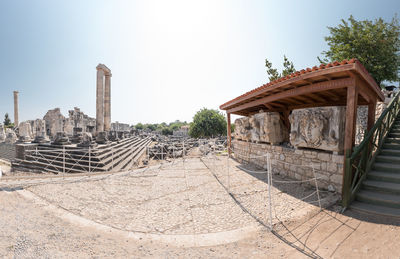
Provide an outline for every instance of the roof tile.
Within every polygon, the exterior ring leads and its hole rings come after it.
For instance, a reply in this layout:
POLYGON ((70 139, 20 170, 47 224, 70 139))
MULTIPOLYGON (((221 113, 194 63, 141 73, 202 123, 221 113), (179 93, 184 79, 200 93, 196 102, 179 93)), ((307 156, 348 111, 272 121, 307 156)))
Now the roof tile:
POLYGON ((252 90, 245 93, 221 105, 220 107, 229 104, 246 96, 250 94, 266 88, 278 83, 281 82, 297 77, 301 75, 328 68, 335 66, 339 66, 348 64, 352 64, 357 62, 361 64, 361 68, 367 73, 368 73, 366 69, 362 65, 356 58, 353 58, 349 60, 345 59, 340 62, 336 61, 326 64, 320 64, 320 66, 315 66, 311 68, 302 69, 302 70, 294 72, 289 75, 280 78, 270 82, 252 90))

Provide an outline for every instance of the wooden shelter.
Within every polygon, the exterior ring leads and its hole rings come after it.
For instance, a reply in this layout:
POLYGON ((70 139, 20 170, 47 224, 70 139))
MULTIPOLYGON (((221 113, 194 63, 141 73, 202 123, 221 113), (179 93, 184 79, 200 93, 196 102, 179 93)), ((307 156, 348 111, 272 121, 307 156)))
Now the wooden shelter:
POLYGON ((368 130, 373 126, 375 118, 375 110, 377 101, 384 101, 384 96, 380 88, 372 77, 357 59, 340 61, 301 70, 276 80, 250 91, 227 102, 221 105, 219 109, 227 111, 228 131, 228 149, 230 154, 231 146, 231 114, 249 116, 256 113, 260 110, 279 112, 286 126, 290 129, 289 115, 292 110, 296 109, 329 106, 346 106, 345 142, 344 145, 345 154, 350 154, 354 146, 357 111, 357 105, 368 105, 368 121, 367 126, 368 130))

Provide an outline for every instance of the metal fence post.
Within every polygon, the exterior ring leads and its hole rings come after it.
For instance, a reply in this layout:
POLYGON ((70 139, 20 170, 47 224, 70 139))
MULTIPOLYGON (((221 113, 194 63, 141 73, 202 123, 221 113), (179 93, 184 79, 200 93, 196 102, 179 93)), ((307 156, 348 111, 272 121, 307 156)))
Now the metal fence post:
POLYGON ((113 172, 114 164, 114 156, 113 147, 111 147, 112 157, 112 170, 113 172))
POLYGON ((89 152, 89 174, 91 171, 91 149, 89 144, 89 150, 88 148, 89 152))
POLYGON ((268 173, 267 177, 268 181, 268 192, 269 216, 269 223, 270 231, 274 230, 273 229, 272 220, 272 201, 271 197, 272 179, 272 169, 270 153, 267 153, 267 167, 268 173))
POLYGON ((63 146, 63 177, 64 179, 65 169, 65 146, 63 146))

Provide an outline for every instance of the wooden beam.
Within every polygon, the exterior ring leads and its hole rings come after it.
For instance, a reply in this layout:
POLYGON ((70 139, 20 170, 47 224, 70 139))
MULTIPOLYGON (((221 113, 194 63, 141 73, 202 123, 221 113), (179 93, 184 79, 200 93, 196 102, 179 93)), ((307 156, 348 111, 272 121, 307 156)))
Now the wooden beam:
POLYGON ((354 67, 360 75, 363 80, 367 83, 368 88, 372 88, 373 91, 377 94, 378 98, 380 101, 384 101, 385 99, 384 95, 383 94, 382 89, 378 86, 376 82, 372 77, 367 71, 366 69, 356 62, 354 67))
POLYGON ((315 107, 319 107, 336 106, 345 106, 346 104, 346 102, 344 101, 340 102, 325 102, 309 104, 293 105, 289 106, 288 109, 292 110, 297 109, 310 108, 315 107))
POLYGON ((357 87, 359 87, 360 88, 358 92, 367 102, 372 102, 374 98, 375 99, 377 98, 376 95, 371 88, 366 85, 366 84, 356 72, 352 71, 347 71, 347 74, 355 78, 357 87))
POLYGON ((269 103, 269 104, 283 109, 287 109, 287 105, 282 104, 277 102, 272 102, 274 103, 269 103))
MULTIPOLYGON (((358 89, 355 85, 347 88, 347 98, 346 113, 345 130, 344 153, 345 153, 344 158, 344 163, 346 166, 346 158, 351 156, 353 145, 354 147, 356 125, 357 113, 358 93, 358 89)), ((342 189, 342 194, 349 193, 350 191, 352 175, 345 175, 345 167, 343 168, 342 189)), ((351 170, 349 173, 352 174, 351 170)))
POLYGON ((309 96, 310 96, 314 99, 315 99, 319 102, 328 102, 330 101, 316 93, 310 93, 309 96))
POLYGON ((368 104, 368 116, 367 127, 367 131, 371 130, 375 122, 376 105, 376 98, 375 101, 368 104))
MULTIPOLYGON (((226 110, 230 110, 229 107, 231 107, 236 104, 242 102, 243 100, 258 96, 259 95, 267 92, 272 91, 283 86, 287 86, 288 85, 297 83, 299 81, 304 81, 304 79, 314 78, 328 74, 336 73, 345 71, 355 69, 355 64, 353 63, 354 64, 340 65, 342 66, 333 67, 315 71, 301 75, 295 77, 275 84, 265 88, 259 91, 256 91, 252 93, 242 97, 232 102, 225 105, 220 106, 221 109, 226 110)), ((339 80, 337 79, 335 80, 331 80, 334 81, 339 80)))
POLYGON ((230 158, 231 155, 231 114, 229 113, 227 113, 227 132, 228 144, 227 142, 228 146, 228 154, 230 158))
POLYGON ((290 134, 290 127, 291 127, 289 118, 290 112, 290 110, 286 110, 284 111, 283 112, 283 121, 286 127, 290 134))
POLYGON ((355 78, 343 78, 345 79, 340 79, 322 82, 309 85, 286 91, 269 96, 264 97, 238 106, 227 110, 228 113, 231 113, 246 109, 255 106, 260 105, 282 99, 307 94, 309 93, 325 91, 333 89, 337 89, 355 85, 355 78))

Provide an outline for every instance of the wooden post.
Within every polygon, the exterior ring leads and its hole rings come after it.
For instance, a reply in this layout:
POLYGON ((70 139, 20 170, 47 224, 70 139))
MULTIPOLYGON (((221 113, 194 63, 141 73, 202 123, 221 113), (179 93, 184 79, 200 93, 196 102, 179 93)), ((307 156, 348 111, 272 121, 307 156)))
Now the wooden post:
POLYGON ((368 104, 368 118, 367 127, 367 131, 371 130, 375 122, 376 103, 376 98, 374 101, 368 104))
POLYGON ((291 127, 289 117, 291 111, 289 110, 285 110, 283 111, 284 119, 284 123, 286 127, 289 132, 290 135, 290 125, 291 127))
POLYGON ((227 113, 227 137, 228 143, 227 141, 228 149, 228 154, 230 158, 231 155, 231 118, 230 113, 227 113))
POLYGON ((347 95, 346 116, 345 129, 344 158, 344 168, 342 182, 342 199, 346 208, 347 203, 350 198, 351 192, 350 187, 351 189, 352 174, 350 165, 348 165, 349 161, 345 161, 352 155, 352 149, 354 145, 355 141, 355 135, 357 114, 358 94, 358 89, 355 84, 347 88, 347 95), (346 164, 349 170, 348 175, 345 174, 346 170, 346 164))

